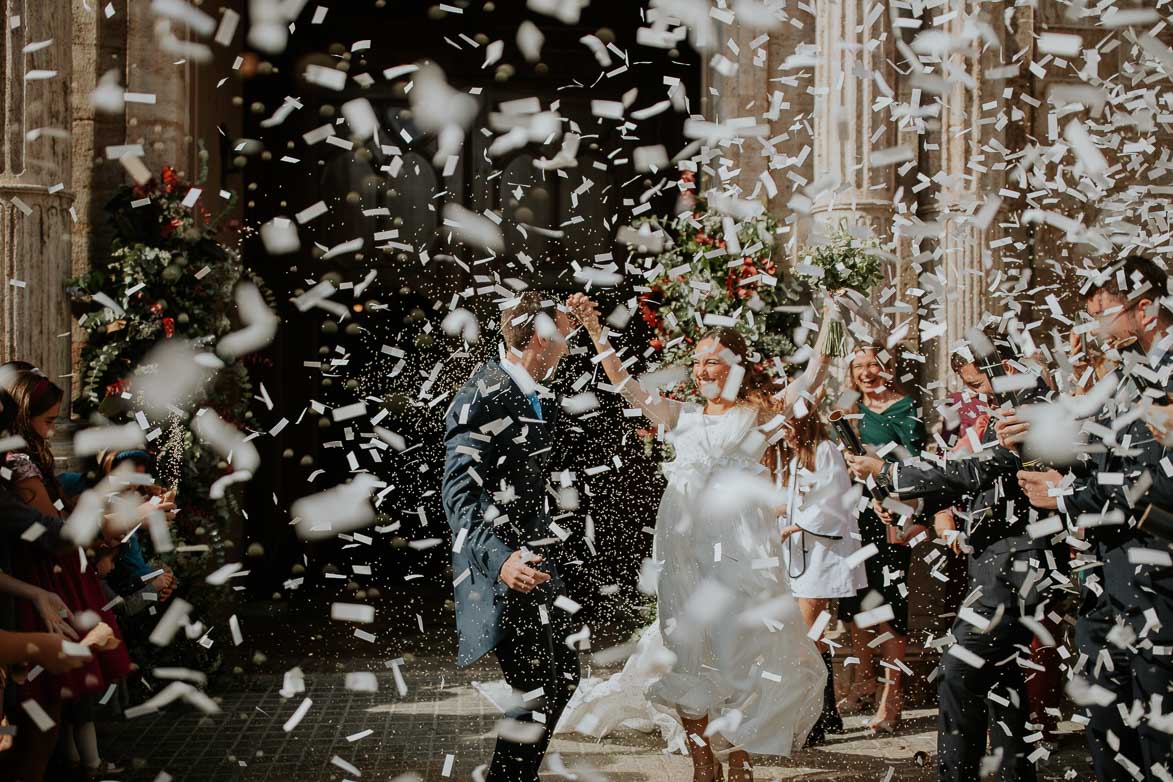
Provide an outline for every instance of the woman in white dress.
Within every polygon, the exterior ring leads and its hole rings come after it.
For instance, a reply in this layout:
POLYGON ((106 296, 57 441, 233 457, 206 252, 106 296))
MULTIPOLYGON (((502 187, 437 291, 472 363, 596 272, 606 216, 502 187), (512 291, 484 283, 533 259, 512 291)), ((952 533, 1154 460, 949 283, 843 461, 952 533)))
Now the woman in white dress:
POLYGON ((815 635, 827 673, 821 717, 807 738, 807 747, 825 743, 826 734, 841 732, 844 724, 836 707, 831 650, 821 642, 830 616, 827 612, 831 600, 853 596, 867 585, 866 572, 862 563, 851 565, 848 559, 861 548, 856 509, 862 490, 853 482, 843 456, 830 440, 817 413, 813 412, 786 424, 778 462, 784 466, 779 477, 787 492, 786 511, 779 517, 784 559, 792 593, 796 598, 805 623, 815 635))
MULTIPOLYGON (((775 400, 771 382, 751 368, 745 341, 735 329, 717 329, 697 342, 691 374, 706 401, 704 406, 677 402, 640 386, 627 374, 600 323, 594 302, 578 293, 567 301, 592 338, 609 381, 662 432, 675 451, 675 459, 664 467, 669 481, 657 515, 652 560, 660 566, 657 582, 658 639, 650 628, 643 637, 639 654, 671 662, 658 667, 639 663, 647 673, 642 696, 680 721, 693 763, 695 782, 712 782, 722 773, 709 741, 728 744, 729 782, 752 781, 751 754, 787 755, 802 743, 820 714, 825 669, 794 602, 780 560, 777 509, 782 500, 766 465, 770 434, 776 434, 781 417, 799 398, 801 391, 817 386, 825 372, 826 327, 821 334, 806 373, 775 400)), ((583 700, 569 707, 563 722, 584 719, 583 700)), ((631 701, 632 687, 612 693, 616 699, 631 701)))

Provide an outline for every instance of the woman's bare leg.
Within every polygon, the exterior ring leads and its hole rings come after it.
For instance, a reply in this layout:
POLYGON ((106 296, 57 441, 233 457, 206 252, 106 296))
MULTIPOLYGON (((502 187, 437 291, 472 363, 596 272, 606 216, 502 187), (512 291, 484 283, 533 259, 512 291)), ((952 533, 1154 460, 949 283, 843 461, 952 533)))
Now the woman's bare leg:
MULTIPOLYGON (((825 598, 811 598, 799 597, 797 601, 805 623, 808 629, 812 628, 822 612, 827 610, 829 603, 829 599, 825 598)), ((820 650, 823 648, 820 643, 820 650)))
POLYGON ((877 677, 874 651, 868 644, 874 637, 873 633, 858 627, 853 621, 850 625, 852 641, 852 653, 859 661, 855 668, 847 698, 840 707, 841 713, 850 713, 859 711, 861 703, 874 697, 878 688, 876 681, 877 677))
MULTIPOLYGON (((893 728, 899 723, 902 714, 903 698, 903 670, 885 667, 883 673, 886 682, 876 715, 872 722, 872 726, 884 725, 893 728)), ((907 636, 895 634, 880 646, 884 659, 895 666, 897 660, 903 662, 907 646, 907 636)))
POLYGON ((693 778, 694 782, 713 782, 718 779, 719 767, 708 739, 704 736, 708 723, 708 717, 696 719, 690 718, 680 713, 680 718, 686 734, 685 739, 693 764, 694 769, 693 778), (698 745, 693 736, 699 737, 704 741, 704 745, 698 745))

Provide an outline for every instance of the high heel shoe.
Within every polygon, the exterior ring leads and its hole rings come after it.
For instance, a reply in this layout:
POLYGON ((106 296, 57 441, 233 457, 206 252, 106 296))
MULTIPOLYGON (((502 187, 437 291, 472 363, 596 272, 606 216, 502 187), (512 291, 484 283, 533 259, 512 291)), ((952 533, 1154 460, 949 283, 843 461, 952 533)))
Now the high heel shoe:
POLYGON ((722 766, 708 747, 701 748, 693 746, 690 741, 689 750, 694 769, 693 782, 724 782, 722 766))
POLYGON ((731 765, 729 769, 729 782, 753 782, 753 778, 752 767, 748 766, 735 766, 731 765))
POLYGON ((853 690, 849 692, 848 697, 839 702, 837 706, 840 715, 850 716, 860 714, 875 708, 878 688, 870 691, 860 692, 853 690))

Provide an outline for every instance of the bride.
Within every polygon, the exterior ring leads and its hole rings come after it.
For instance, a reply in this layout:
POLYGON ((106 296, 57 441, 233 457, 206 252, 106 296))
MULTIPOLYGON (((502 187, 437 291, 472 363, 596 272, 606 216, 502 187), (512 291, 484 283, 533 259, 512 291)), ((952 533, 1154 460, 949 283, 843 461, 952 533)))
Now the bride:
POLYGON ((776 450, 768 443, 792 408, 803 409, 802 391, 818 387, 826 373, 827 323, 822 329, 805 374, 776 399, 770 380, 751 367, 745 338, 734 328, 713 329, 696 343, 691 374, 706 402, 703 406, 671 400, 641 386, 627 374, 600 323, 596 304, 583 294, 573 294, 567 304, 589 333, 611 385, 658 427, 675 451, 675 460, 664 465, 669 482, 657 514, 652 561, 661 566, 656 580, 658 621, 646 630, 623 673, 610 683, 585 682, 565 712, 560 728, 599 736, 628 717, 647 713, 647 703, 679 724, 694 767, 694 782, 720 780, 722 771, 712 746, 728 757, 730 782, 752 781, 750 754, 786 755, 801 745, 820 714, 826 669, 797 608, 779 558, 778 508, 784 504, 770 477, 776 450))

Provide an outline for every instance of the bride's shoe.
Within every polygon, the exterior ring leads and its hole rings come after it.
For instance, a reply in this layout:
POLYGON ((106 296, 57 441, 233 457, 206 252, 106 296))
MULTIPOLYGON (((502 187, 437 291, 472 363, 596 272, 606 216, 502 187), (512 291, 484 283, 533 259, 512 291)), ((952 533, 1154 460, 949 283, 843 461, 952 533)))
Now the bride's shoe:
POLYGON ((876 715, 869 724, 869 728, 877 735, 883 733, 891 734, 896 732, 902 724, 902 693, 897 685, 890 684, 885 686, 876 715))
POLYGON ((731 765, 729 769, 729 782, 753 782, 753 778, 752 767, 748 766, 735 766, 731 765))
POLYGON ((694 769, 693 782, 724 782, 723 770, 721 765, 714 757, 711 762, 706 762, 698 763, 694 758, 693 763, 694 769))
POLYGON ((862 691, 852 688, 845 699, 839 702, 837 706, 840 715, 849 716, 866 712, 876 707, 876 700, 878 687, 868 690, 862 691))
POLYGON ((693 764, 693 782, 724 782, 721 765, 709 746, 697 746, 692 741, 688 741, 688 746, 690 758, 693 764))

